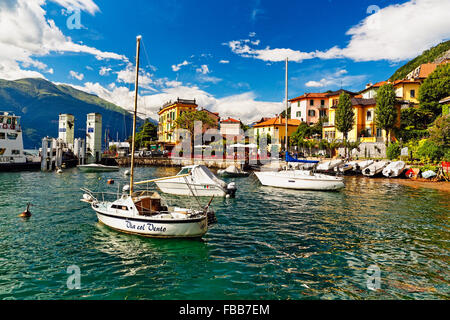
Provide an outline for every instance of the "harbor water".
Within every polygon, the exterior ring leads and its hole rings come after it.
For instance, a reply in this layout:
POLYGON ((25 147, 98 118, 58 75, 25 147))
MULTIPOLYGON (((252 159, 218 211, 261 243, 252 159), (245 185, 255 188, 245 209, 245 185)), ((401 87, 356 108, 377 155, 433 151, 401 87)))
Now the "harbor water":
MULTIPOLYGON (((339 192, 308 192, 262 187, 254 176, 235 180, 238 187, 236 199, 214 199, 213 204, 218 220, 202 240, 178 240, 148 239, 116 232, 98 223, 94 212, 88 205, 79 201, 82 196, 81 186, 100 191, 117 192, 119 183, 126 183, 125 168, 116 173, 82 173, 75 169, 65 170, 62 174, 36 172, 0 173, 0 299, 374 299, 450 299, 449 240, 449 220, 450 198, 445 191, 404 186, 388 180, 347 176, 345 189, 339 192), (74 265, 80 272, 79 289, 71 288, 69 278, 74 265), (23 220, 17 216, 31 203, 31 219, 23 220), (117 182, 108 186, 106 181, 111 178, 117 182)), ((137 168, 136 181, 176 174, 177 168, 137 168)), ((167 200, 181 206, 195 205, 194 198, 171 197, 167 200)), ((209 199, 200 199, 206 204, 209 199)))

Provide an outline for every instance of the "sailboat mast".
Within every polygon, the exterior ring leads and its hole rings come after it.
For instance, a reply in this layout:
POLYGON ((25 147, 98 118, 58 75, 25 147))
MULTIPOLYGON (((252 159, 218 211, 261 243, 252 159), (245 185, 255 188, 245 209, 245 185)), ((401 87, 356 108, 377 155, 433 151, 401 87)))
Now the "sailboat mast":
POLYGON ((288 104, 289 106, 288 99, 288 58, 286 58, 286 67, 285 84, 286 88, 285 89, 285 99, 286 103, 285 122, 286 122, 285 127, 285 152, 288 152, 288 104))
POLYGON ((141 36, 137 37, 136 61, 136 68, 135 89, 134 108, 133 125, 132 146, 131 159, 130 182, 130 196, 131 198, 133 194, 134 172, 134 162, 135 146, 136 124, 137 113, 138 91, 139 70, 139 66, 140 46, 141 36))

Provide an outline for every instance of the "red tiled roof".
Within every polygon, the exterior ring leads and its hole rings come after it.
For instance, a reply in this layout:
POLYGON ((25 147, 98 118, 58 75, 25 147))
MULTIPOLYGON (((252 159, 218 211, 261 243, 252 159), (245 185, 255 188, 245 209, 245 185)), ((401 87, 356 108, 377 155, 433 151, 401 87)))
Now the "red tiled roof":
POLYGON ((426 64, 422 64, 420 67, 418 78, 426 78, 437 68, 437 64, 432 63, 428 63, 426 64))
MULTIPOLYGON (((272 118, 266 121, 258 123, 259 124, 254 125, 254 127, 264 127, 276 125, 285 125, 286 123, 285 118, 281 118, 277 117, 276 118, 272 118)), ((294 119, 288 119, 288 125, 291 126, 299 126, 301 122, 300 120, 294 119)))
POLYGON ((230 118, 220 121, 223 122, 238 123, 242 122, 240 121, 235 119, 228 117, 230 118))
POLYGON ((306 93, 301 96, 294 98, 290 100, 289 101, 289 102, 293 102, 305 99, 314 99, 314 98, 318 99, 323 98, 321 99, 326 98, 327 94, 328 93, 306 93))

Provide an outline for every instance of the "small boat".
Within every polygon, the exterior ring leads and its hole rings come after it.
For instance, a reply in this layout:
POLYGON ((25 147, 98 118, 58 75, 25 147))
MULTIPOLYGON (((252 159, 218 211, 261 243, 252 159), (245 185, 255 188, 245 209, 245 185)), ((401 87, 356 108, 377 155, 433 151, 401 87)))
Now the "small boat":
POLYGON ((85 172, 110 172, 119 171, 120 168, 117 166, 109 166, 98 164, 89 164, 87 165, 78 165, 77 167, 80 171, 85 172))
MULTIPOLYGON (((210 197, 212 196, 225 197, 227 196, 234 197, 237 189, 234 182, 228 184, 214 175, 205 165, 193 165, 184 167, 181 170, 176 176, 167 177, 155 180, 154 181, 160 190, 165 193, 177 195, 192 196, 206 196, 210 197)), ((147 182, 145 181, 138 183, 143 185, 147 182)))
POLYGON ((345 162, 342 160, 338 159, 336 160, 332 160, 323 162, 318 164, 316 169, 317 171, 326 172, 332 171, 334 168, 339 166, 343 164, 345 162))
POLYGON ((364 160, 366 161, 357 162, 353 169, 353 170, 357 172, 361 172, 362 174, 362 171, 374 163, 374 160, 364 160))
POLYGON ((388 165, 383 169, 382 174, 386 177, 390 178, 394 178, 400 176, 405 170, 405 166, 406 166, 405 162, 401 161, 395 161, 397 162, 393 162, 388 165))
POLYGON ((435 177, 436 177, 437 174, 433 171, 431 170, 430 170, 423 172, 422 175, 423 178, 428 179, 435 177))
POLYGON ((371 165, 366 168, 362 171, 363 175, 370 177, 372 177, 376 176, 381 173, 382 173, 383 169, 390 163, 386 161, 378 161, 380 162, 375 162, 371 165))
POLYGON ((346 173, 352 170, 353 170, 357 163, 356 161, 352 161, 338 166, 334 168, 334 171, 337 172, 345 174, 346 173))
POLYGON ((246 172, 240 169, 234 165, 232 165, 227 168, 223 170, 218 170, 217 174, 224 177, 245 177, 249 176, 250 172, 246 172))

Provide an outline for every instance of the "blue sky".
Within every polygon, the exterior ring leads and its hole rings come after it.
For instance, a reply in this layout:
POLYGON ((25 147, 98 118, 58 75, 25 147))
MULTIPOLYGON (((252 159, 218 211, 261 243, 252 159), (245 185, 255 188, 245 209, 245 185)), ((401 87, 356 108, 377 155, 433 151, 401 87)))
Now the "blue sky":
POLYGON ((222 1, 186 0, 147 1, 83 0, 0 0, 0 50, 9 54, 0 63, 0 78, 13 79, 31 76, 40 76, 57 83, 66 83, 98 95, 127 109, 131 108, 136 35, 142 35, 140 109, 155 119, 158 107, 167 100, 178 98, 197 99, 201 106, 220 112, 222 116, 230 116, 250 121, 263 116, 273 116, 281 111, 284 97, 284 59, 289 56, 289 94, 291 98, 307 92, 321 92, 343 88, 356 91, 363 89, 366 83, 386 80, 400 66, 426 49, 450 37, 450 25, 446 16, 450 10, 450 0, 430 0, 393 1, 381 0, 328 0, 306 1, 232 0, 222 1), (72 17, 76 8, 80 9, 81 28, 68 28, 67 20, 72 17))

